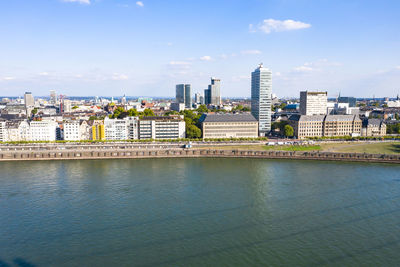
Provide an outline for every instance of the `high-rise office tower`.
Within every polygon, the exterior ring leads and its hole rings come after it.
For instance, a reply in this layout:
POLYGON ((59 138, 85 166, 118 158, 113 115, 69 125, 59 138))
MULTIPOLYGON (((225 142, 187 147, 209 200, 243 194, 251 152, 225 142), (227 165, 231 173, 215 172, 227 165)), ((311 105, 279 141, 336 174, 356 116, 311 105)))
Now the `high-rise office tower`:
POLYGON ((32 107, 34 107, 34 98, 31 92, 25 92, 24 97, 25 108, 32 107))
POLYGON ((300 114, 303 115, 326 115, 327 113, 327 92, 317 92, 301 91, 300 94, 300 114))
POLYGON ((72 111, 71 104, 71 100, 67 99, 62 99, 62 108, 61 112, 63 113, 67 113, 72 111))
POLYGON ((272 72, 268 68, 264 68, 261 63, 258 68, 252 73, 251 80, 251 112, 254 117, 258 120, 259 124, 259 136, 265 136, 271 129, 271 115, 272 93, 272 72))
POLYGON ((211 78, 211 83, 208 87, 208 88, 210 91, 210 103, 213 105, 219 105, 221 104, 220 85, 220 79, 215 78, 211 78))
POLYGON ((204 104, 208 105, 211 104, 210 94, 210 90, 209 89, 205 89, 204 92, 204 104))
POLYGON ((179 103, 183 103, 185 104, 185 108, 191 108, 192 106, 192 100, 191 85, 189 84, 180 84, 176 85, 176 102, 179 103))
POLYGON ((53 104, 57 104, 57 95, 55 90, 50 90, 50 103, 53 104))
POLYGON ((127 103, 125 93, 124 95, 121 99, 121 104, 124 105, 127 103))
POLYGON ((200 104, 201 102, 201 94, 199 93, 195 93, 195 102, 196 104, 200 104))

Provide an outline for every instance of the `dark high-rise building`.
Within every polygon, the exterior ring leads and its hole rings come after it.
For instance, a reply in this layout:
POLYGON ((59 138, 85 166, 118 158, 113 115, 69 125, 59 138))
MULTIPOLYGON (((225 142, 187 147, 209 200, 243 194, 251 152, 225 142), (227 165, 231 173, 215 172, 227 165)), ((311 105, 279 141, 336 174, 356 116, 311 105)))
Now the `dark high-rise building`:
POLYGON ((179 103, 184 103, 186 108, 191 108, 192 106, 192 102, 191 85, 189 84, 179 84, 177 85, 176 86, 176 102, 179 103))
POLYGON ((349 107, 356 107, 356 98, 354 97, 340 97, 339 95, 338 99, 338 103, 348 103, 349 105, 349 107))

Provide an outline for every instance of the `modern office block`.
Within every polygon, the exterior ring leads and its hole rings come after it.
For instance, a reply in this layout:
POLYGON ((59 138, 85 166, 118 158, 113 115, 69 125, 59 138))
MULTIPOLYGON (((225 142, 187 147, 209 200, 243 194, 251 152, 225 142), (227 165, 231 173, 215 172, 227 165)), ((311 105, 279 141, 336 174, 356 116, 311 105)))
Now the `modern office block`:
POLYGON ((300 114, 303 115, 326 115, 327 113, 327 92, 319 92, 301 91, 300 94, 300 114))
POLYGON ((261 63, 256 70, 252 72, 251 85, 251 112, 257 120, 259 124, 259 136, 265 136, 271 129, 271 115, 272 93, 272 72, 268 68, 264 68, 261 63))

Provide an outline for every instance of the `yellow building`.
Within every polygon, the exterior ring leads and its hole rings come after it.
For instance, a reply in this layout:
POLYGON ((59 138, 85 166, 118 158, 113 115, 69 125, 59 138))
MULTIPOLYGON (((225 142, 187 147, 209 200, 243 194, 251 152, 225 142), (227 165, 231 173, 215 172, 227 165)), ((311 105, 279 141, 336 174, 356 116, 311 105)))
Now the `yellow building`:
POLYGON ((102 124, 94 123, 91 127, 90 132, 90 136, 91 140, 95 141, 96 140, 105 140, 105 129, 104 124, 102 124))

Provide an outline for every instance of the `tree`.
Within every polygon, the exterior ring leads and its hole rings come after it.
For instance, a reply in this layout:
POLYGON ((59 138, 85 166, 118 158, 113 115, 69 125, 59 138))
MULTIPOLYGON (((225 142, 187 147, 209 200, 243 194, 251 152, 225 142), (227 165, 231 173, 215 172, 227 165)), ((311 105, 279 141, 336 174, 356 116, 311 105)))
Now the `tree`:
POLYGON ((167 116, 174 115, 179 115, 180 113, 174 110, 171 110, 167 112, 163 115, 167 116))
POLYGON ((284 135, 287 137, 293 137, 294 133, 294 131, 293 127, 289 125, 285 125, 284 128, 284 135))
POLYGON ((152 112, 154 111, 148 108, 146 108, 143 112, 143 116, 147 117, 151 116, 155 116, 154 112, 152 112))
POLYGON ((207 109, 206 105, 203 104, 201 105, 197 108, 197 112, 202 114, 203 113, 207 113, 208 111, 208 107, 207 109))
MULTIPOLYGON (((33 115, 37 114, 38 110, 39 109, 35 108, 31 111, 32 116, 33 115)), ((397 115, 397 114, 396 113, 396 115, 397 115)))
POLYGON ((117 107, 114 112, 112 116, 112 118, 121 118, 119 119, 126 117, 127 115, 127 114, 124 108, 121 107, 117 107))
POLYGON ((79 107, 75 105, 75 106, 72 107, 72 109, 77 109, 79 107))
POLYGON ((280 127, 279 122, 272 122, 271 126, 271 130, 274 131, 274 130, 279 129, 279 125, 280 127))
POLYGON ((127 111, 128 112, 128 116, 132 117, 133 116, 138 116, 139 115, 138 111, 134 108, 132 108, 127 111))
POLYGON ((201 136, 201 131, 197 126, 190 124, 186 124, 186 137, 189 138, 200 138, 201 136))
POLYGON ((400 120, 400 117, 398 113, 397 114, 396 112, 395 117, 396 120, 400 120))

